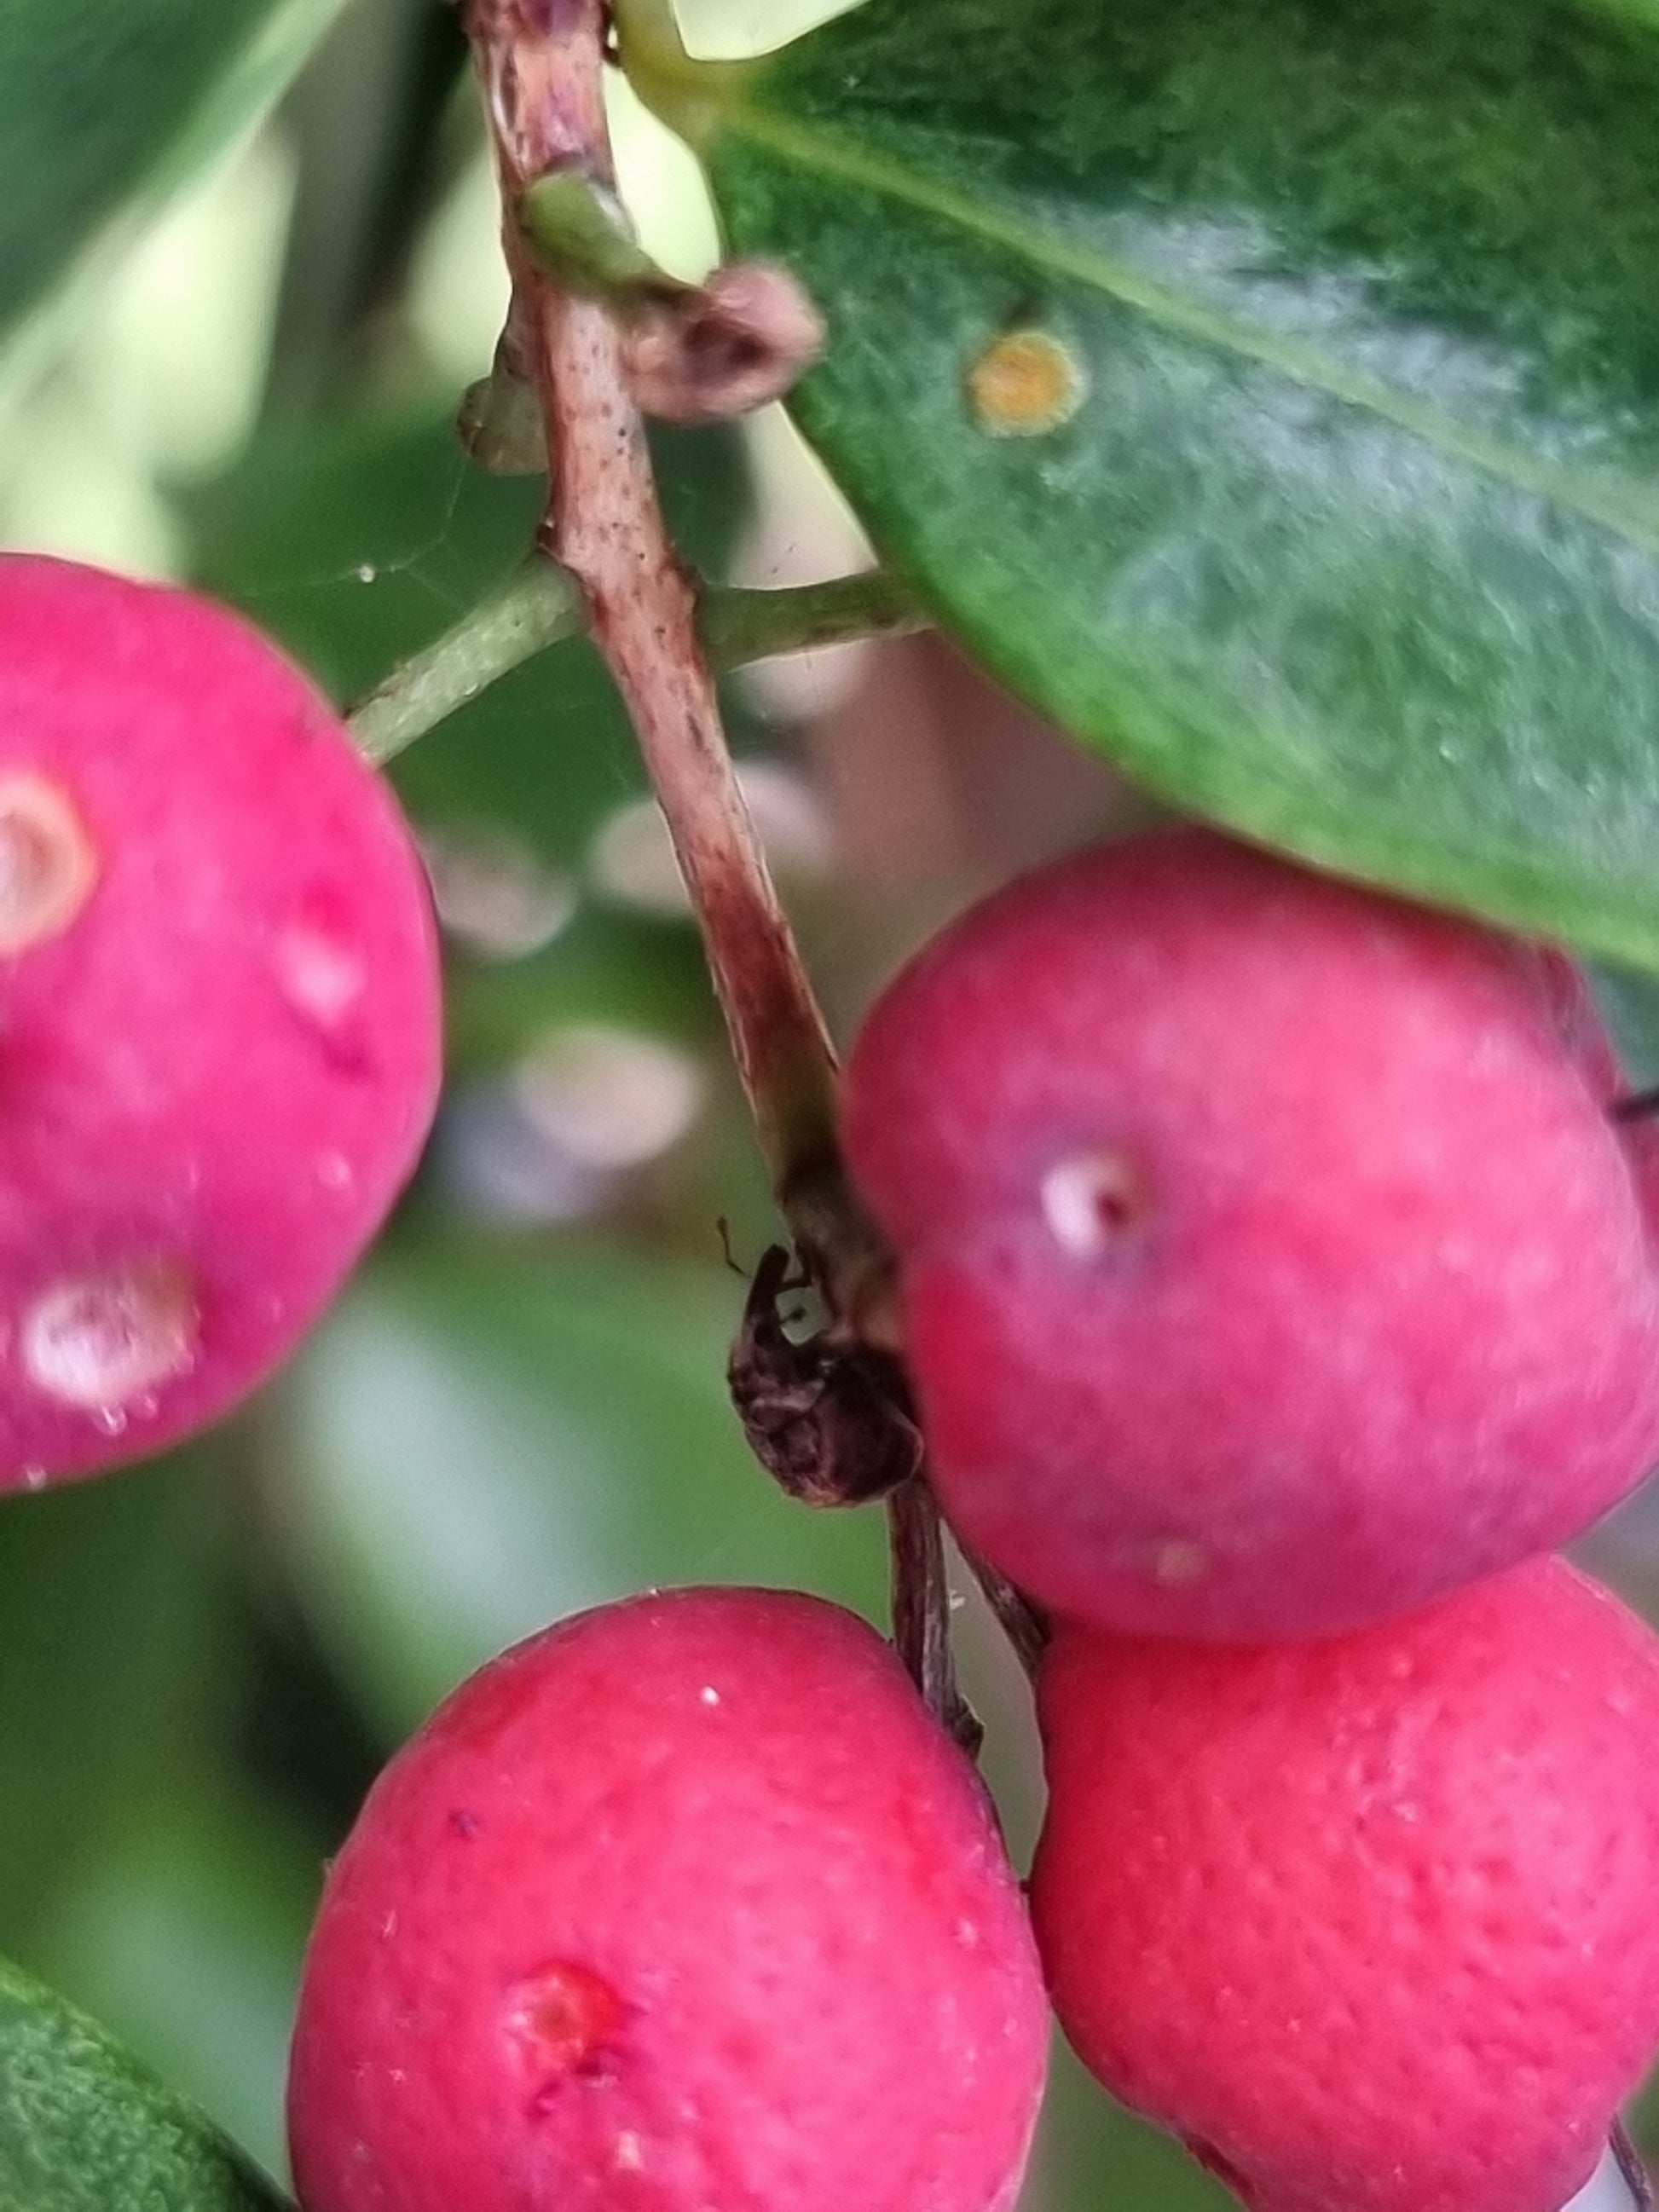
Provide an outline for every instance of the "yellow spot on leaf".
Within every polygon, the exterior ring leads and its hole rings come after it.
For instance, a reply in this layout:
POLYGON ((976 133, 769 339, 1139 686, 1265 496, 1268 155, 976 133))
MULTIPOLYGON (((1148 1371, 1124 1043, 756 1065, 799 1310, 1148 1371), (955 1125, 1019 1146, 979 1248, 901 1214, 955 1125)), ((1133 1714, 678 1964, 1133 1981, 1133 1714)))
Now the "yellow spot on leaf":
POLYGON ((1075 415, 1087 393, 1087 374, 1079 358, 1056 337, 1042 330, 1018 330, 1001 333, 973 361, 967 375, 968 395, 979 426, 991 434, 1003 436, 1041 435, 1059 427, 1075 415))

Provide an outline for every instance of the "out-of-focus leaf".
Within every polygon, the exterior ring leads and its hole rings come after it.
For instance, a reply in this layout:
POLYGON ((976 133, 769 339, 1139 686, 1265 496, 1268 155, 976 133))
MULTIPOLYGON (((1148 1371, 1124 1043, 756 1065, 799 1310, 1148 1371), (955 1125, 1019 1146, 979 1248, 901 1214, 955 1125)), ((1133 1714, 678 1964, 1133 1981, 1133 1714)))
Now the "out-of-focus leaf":
POLYGON ((725 1350, 742 1297, 738 1277, 585 1244, 428 1243, 380 1258, 329 1323, 295 1376, 290 1397, 291 1461, 284 1480, 302 1589, 343 1662, 391 1735, 404 1733, 460 1678, 505 1644, 562 1614, 649 1584, 696 1581, 804 1583, 877 1612, 882 1601, 884 1540, 880 1513, 813 1515, 777 1496, 750 1456, 724 1395, 725 1350))
POLYGON ((644 66, 643 90, 699 137, 733 248, 787 260, 827 314, 831 342, 793 404, 884 553, 994 672, 1173 801, 1322 862, 1646 967, 1659 965, 1659 43, 1650 22, 1577 0, 872 0, 782 53, 739 70, 644 66))
POLYGON ((1601 1012, 1633 1088, 1647 1089, 1659 1084, 1659 981, 1631 969, 1596 967, 1591 978, 1601 1012))
MULTIPOLYGON (((490 477, 465 460, 448 411, 394 421, 358 419, 270 434, 222 484, 185 503, 198 535, 198 579, 273 632, 343 702, 362 695, 403 657, 436 637, 525 557, 544 495, 540 483, 490 477)), ((504 824, 554 860, 575 859, 601 818, 645 787, 627 720, 595 653, 575 643, 526 663, 394 763, 392 778, 420 823, 475 828, 504 824)), ((722 570, 748 499, 740 445, 726 432, 663 432, 652 441, 664 502, 682 550, 710 574, 722 570)))
POLYGON ((61 1902, 44 1940, 43 1961, 54 1984, 120 2035, 140 2059, 196 2101, 218 2126, 274 2171, 283 2160, 281 2105, 300 1965, 321 1877, 322 1850, 297 1833, 283 1808, 227 1790, 193 1785, 162 1790, 158 1779, 158 1801, 102 1850, 61 1902))
POLYGON ((0 1966, 0 2203, 9 2212, 274 2212, 284 2201, 243 2156, 215 2131, 201 2114, 161 2086, 106 2033, 48 1990, 9 1966, 0 1966))
POLYGON ((515 960, 481 966, 453 994, 447 1054, 452 1068, 463 1073, 505 1066, 519 1057, 529 1036, 562 1021, 619 1024, 695 1046, 708 1045, 720 1036, 704 958, 690 929, 588 907, 568 932, 544 951, 515 960))
POLYGON ((1122 2206, 1125 2212, 1237 2212, 1233 2197, 1199 2167, 1174 2141, 1117 2106, 1090 2080, 1061 2039, 1056 2036, 1029 2197, 1035 2212, 1105 2212, 1105 2208, 1122 2206))
POLYGON ((196 579, 280 639, 338 699, 347 700, 372 685, 401 657, 430 641, 524 558, 538 513, 538 487, 491 477, 471 467, 459 450, 447 411, 433 406, 398 416, 356 415, 283 425, 264 434, 226 477, 180 496, 180 509, 194 536, 196 579))
POLYGON ((197 1728, 212 1673, 206 1662, 210 1517, 208 1492, 219 1473, 206 1450, 104 1480, 0 1501, 0 1933, 8 1947, 32 1954, 35 1919, 85 1853, 96 1850, 106 1822, 197 1728))
POLYGON ((341 0, 9 0, 0 13, 0 348, 109 228, 135 218, 235 137, 281 94, 336 12, 341 0))

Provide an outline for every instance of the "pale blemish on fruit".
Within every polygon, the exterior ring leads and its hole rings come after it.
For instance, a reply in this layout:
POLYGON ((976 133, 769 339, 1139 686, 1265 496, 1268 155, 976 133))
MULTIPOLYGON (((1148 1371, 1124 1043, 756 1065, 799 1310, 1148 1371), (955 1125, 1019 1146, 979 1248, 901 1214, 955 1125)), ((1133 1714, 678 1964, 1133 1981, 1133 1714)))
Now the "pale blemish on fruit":
POLYGON ((277 936, 275 951, 276 977, 283 996, 296 1012, 329 1036, 336 1036, 345 1029, 366 988, 367 974, 361 954, 343 936, 319 920, 307 918, 289 924, 277 936))
POLYGON ((63 933, 83 910, 100 874, 98 854, 72 802, 62 787, 34 774, 21 773, 0 777, 0 957, 12 957, 63 933))
POLYGON ((32 1382, 46 1395, 124 1427, 126 1410, 191 1367, 199 1349, 199 1317, 194 1279, 189 1269, 175 1259, 165 1258, 128 1263, 58 1282, 38 1297, 22 1317, 18 1335, 21 1364, 32 1382))
POLYGON ((995 436, 1033 436, 1048 434, 1074 417, 1087 395, 1088 376, 1081 359, 1058 337, 1041 329, 1019 329, 1001 333, 977 356, 967 371, 967 392, 978 428, 995 436))
POLYGON ((514 1987, 509 1995, 505 2017, 507 2035, 533 2085, 532 2112, 544 2113, 570 2079, 599 2074, 627 2019, 629 2008, 617 1991, 599 1974, 578 1962, 562 1960, 550 1963, 514 1987))
POLYGON ((1094 1257, 1119 1243, 1144 1221, 1150 1206, 1146 1184, 1133 1162, 1125 1154, 1109 1150, 1071 1157, 1054 1164, 1043 1176, 1039 1192, 1047 1225, 1064 1250, 1079 1258, 1094 1257))
POLYGON ((1163 1586, 1176 1587, 1196 1583, 1209 1571, 1212 1557, 1207 1547, 1187 1539, 1170 1538, 1152 1545, 1147 1558, 1152 1579, 1163 1586))

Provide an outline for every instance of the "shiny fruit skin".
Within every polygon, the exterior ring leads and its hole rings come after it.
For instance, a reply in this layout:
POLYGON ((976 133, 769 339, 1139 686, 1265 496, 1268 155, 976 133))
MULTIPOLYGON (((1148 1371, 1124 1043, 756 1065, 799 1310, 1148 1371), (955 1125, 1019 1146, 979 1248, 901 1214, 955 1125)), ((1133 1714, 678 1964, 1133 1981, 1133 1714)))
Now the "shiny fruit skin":
POLYGON ((1123 1630, 1241 1639, 1329 1633, 1399 1612, 1575 1535, 1634 1486, 1659 1454, 1659 1283, 1642 1193, 1655 1188, 1650 1136, 1615 1127, 1605 1111, 1620 1077, 1583 985, 1562 956, 1292 866, 1200 829, 1173 829, 1082 854, 1016 883, 947 927, 884 992, 859 1036, 848 1068, 843 1137, 854 1178, 897 1253, 907 1354, 942 1498, 956 1528, 1009 1577, 1053 1608, 1123 1630))
POLYGON ((978 1777, 927 1716, 889 1649, 854 1616, 803 1595, 741 1589, 654 1593, 575 1618, 517 1647, 465 1684, 381 1775, 331 1874, 306 1965, 289 2094, 293 2161, 305 2212, 1005 2212, 1015 2196, 1043 2075, 1048 2011, 1022 1900, 978 1777))
POLYGON ((440 972, 425 872, 390 791, 358 757, 343 723, 279 651, 236 616, 198 597, 38 556, 0 556, 0 1489, 89 1474, 187 1437, 241 1401, 295 1345, 380 1227, 414 1164, 434 1108, 440 1070, 440 972))
POLYGON ((1595 2166, 1614 2113, 1659 2045, 1659 1638, 1608 1595, 1559 1559, 1534 1560, 1419 1614, 1328 1642, 1245 1650, 1061 1628, 1039 1674, 1038 1696, 1051 1800, 1031 1878, 1033 1913, 1057 2012, 1078 2053, 1114 2094, 1180 2136, 1257 2212, 1559 2212, 1595 2166))

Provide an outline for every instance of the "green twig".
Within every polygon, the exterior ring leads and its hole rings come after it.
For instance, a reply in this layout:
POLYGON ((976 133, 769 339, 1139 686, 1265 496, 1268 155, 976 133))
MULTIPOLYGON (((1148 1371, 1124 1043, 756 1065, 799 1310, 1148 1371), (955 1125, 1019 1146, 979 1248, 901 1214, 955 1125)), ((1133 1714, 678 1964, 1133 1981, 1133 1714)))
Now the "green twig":
POLYGON ((356 708, 349 718, 353 736, 366 757, 377 763, 388 760, 517 665, 555 643, 582 633, 586 624, 581 594, 574 579, 555 562, 537 558, 526 564, 497 594, 481 602, 446 634, 403 663, 356 708))
MULTIPOLYGON (((448 631, 397 668, 352 711, 349 722, 362 751, 376 763, 388 760, 522 662, 550 647, 586 632, 588 618, 575 580, 556 563, 538 556, 525 566, 500 592, 475 607, 448 631)), ((710 663, 719 672, 791 651, 919 628, 925 620, 900 586, 881 571, 874 571, 779 591, 706 586, 700 596, 697 628, 710 663)))
POLYGON ((781 653, 877 635, 903 634, 923 627, 926 620, 906 590, 888 573, 875 569, 816 584, 781 589, 706 588, 700 601, 697 629, 713 665, 723 671, 781 653))

